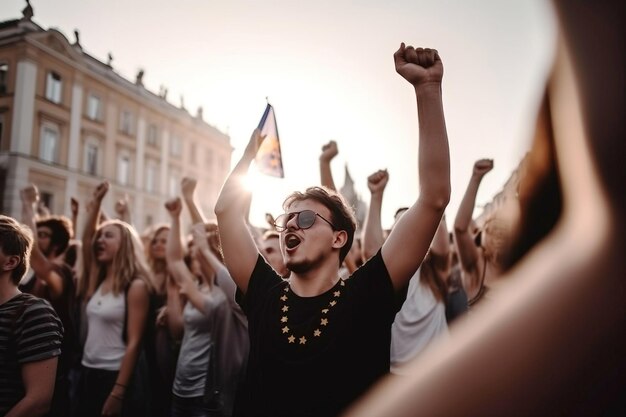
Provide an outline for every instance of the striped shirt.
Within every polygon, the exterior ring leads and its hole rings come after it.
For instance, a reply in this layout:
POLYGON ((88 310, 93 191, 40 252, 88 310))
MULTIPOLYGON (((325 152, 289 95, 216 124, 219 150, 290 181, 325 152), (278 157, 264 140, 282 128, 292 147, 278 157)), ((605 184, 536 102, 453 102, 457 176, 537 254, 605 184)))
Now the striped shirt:
POLYGON ((33 296, 29 294, 21 293, 0 306, 0 416, 4 416, 24 396, 25 392, 21 374, 21 364, 44 360, 60 355, 63 335, 63 327, 56 313, 47 301, 33 296))

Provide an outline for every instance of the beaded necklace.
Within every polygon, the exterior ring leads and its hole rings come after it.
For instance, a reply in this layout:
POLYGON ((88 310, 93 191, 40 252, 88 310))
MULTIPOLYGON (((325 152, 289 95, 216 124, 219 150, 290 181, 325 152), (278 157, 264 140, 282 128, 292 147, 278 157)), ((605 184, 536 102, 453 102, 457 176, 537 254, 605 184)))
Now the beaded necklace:
MULTIPOLYGON (((296 340, 298 341, 297 345, 306 345, 308 340, 306 335, 297 336, 288 325, 289 321, 288 313, 289 309, 289 296, 290 290, 288 284, 284 289, 284 293, 280 298, 282 303, 281 308, 282 315, 280 319, 281 332, 284 334, 289 344, 296 344, 296 340)), ((328 326, 329 322, 329 313, 337 304, 341 295, 341 289, 333 291, 333 297, 326 307, 325 305, 321 310, 321 316, 319 324, 313 331, 309 338, 316 338, 321 337, 324 328, 328 326)), ((340 279, 340 286, 345 287, 345 282, 340 279)))

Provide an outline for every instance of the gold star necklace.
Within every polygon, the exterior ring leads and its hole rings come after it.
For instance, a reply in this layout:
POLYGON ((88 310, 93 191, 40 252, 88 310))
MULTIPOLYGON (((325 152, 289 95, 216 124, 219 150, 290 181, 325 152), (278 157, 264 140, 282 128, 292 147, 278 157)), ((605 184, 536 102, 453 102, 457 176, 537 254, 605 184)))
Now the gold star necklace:
MULTIPOLYGON (((281 305, 281 310, 282 315, 280 319, 281 332, 285 335, 289 344, 306 345, 308 340, 305 334, 297 337, 289 326, 289 319, 288 315, 289 309, 289 297, 290 289, 288 283, 284 290, 284 294, 280 297, 281 305)), ((333 291, 333 297, 329 303, 321 311, 321 316, 320 321, 316 328, 313 331, 312 338, 316 338, 321 337, 322 333, 329 323, 329 312, 336 306, 341 295, 341 289, 333 291)), ((345 282, 340 279, 340 286, 345 287, 345 282)))

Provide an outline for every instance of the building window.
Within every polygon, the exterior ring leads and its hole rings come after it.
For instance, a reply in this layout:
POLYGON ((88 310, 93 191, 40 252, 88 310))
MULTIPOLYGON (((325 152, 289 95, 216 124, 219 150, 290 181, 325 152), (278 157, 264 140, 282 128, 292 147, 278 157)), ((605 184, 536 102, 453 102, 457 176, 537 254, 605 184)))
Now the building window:
POLYGON ((54 197, 52 193, 40 190, 40 202, 47 208, 52 212, 53 209, 54 197))
POLYGON ((150 161, 147 163, 146 176, 146 190, 149 192, 156 192, 158 187, 158 176, 159 174, 157 165, 154 161, 150 161))
POLYGON ((99 148, 96 144, 88 143, 85 149, 85 171, 89 174, 94 176, 98 175, 98 166, 99 148))
POLYGON ((158 129, 156 125, 154 124, 150 124, 148 128, 147 137, 147 141, 148 145, 154 146, 158 146, 158 129))
POLYGON ((130 157, 127 155, 120 155, 118 159, 117 180, 122 185, 128 185, 130 181, 130 157))
POLYGON ((168 191, 169 196, 174 196, 178 195, 178 190, 180 182, 180 176, 178 173, 174 172, 170 172, 169 178, 168 191))
POLYGON ((120 115, 120 119, 119 130, 125 134, 130 136, 133 132, 133 116, 131 112, 126 110, 123 110, 120 115))
POLYGON ((52 128, 48 126, 44 126, 42 130, 40 148, 40 152, 39 156, 42 160, 55 163, 58 162, 59 134, 58 130, 52 128))
POLYGON ((62 89, 62 80, 60 75, 54 72, 48 72, 47 76, 46 85, 46 99, 58 104, 61 103, 62 89))
POLYGON ((99 97, 91 94, 88 98, 87 109, 87 115, 89 119, 96 121, 102 120, 102 102, 99 97))
POLYGON ((0 95, 3 95, 7 93, 8 87, 8 64, 3 62, 0 62, 0 95))
POLYGON ((172 136, 170 142, 170 154, 171 156, 180 157, 182 153, 182 142, 180 138, 176 136, 172 136))

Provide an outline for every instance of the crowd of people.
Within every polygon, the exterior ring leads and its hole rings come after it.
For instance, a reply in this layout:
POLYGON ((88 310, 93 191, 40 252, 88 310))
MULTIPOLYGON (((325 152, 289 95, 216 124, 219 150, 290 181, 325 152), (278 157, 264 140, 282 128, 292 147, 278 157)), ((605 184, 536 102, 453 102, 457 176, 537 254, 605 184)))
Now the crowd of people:
MULTIPOLYGON (((392 176, 385 170, 377 170, 366 179, 371 201, 364 224, 357 224, 354 214, 334 185, 330 164, 340 150, 333 140, 322 147, 320 158, 320 184, 288 195, 283 204, 284 213, 268 219, 266 227, 255 227, 247 220, 251 198, 242 181, 264 137, 255 129, 243 154, 225 182, 215 206, 216 222, 208 221, 195 202, 196 182, 192 177, 181 180, 181 195, 164 204, 171 221, 138 233, 129 218, 130 206, 124 198, 116 204, 116 218, 108 217, 100 207, 110 187, 106 181, 98 185, 84 211, 73 200, 72 218, 41 212, 36 184, 22 189, 22 219, 0 215, 0 416, 290 416, 335 416, 346 412, 379 381, 386 383, 350 412, 354 415, 411 415, 417 406, 411 388, 424 400, 424 411, 453 410, 450 392, 469 390, 466 369, 474 369, 472 323, 508 297, 507 272, 554 226, 562 209, 558 184, 552 182, 555 164, 540 172, 540 158, 555 158, 553 131, 545 128, 548 94, 540 113, 539 134, 528 162, 531 176, 520 181, 519 199, 476 223, 472 217, 481 180, 494 167, 491 159, 476 160, 464 196, 449 232, 445 212, 450 196, 450 161, 442 98, 443 64, 437 50, 403 45, 394 53, 395 69, 414 91, 419 121, 417 167, 419 194, 412 206, 399 208, 390 231, 382 228, 381 209, 385 189, 392 176), (538 213, 535 204, 547 187, 557 193, 547 209, 550 224, 539 231, 527 224, 538 213), (454 349, 469 348, 456 356, 450 347, 458 324, 466 343, 454 343, 454 349), (192 225, 186 234, 180 220, 185 206, 192 225), (81 237, 74 234, 79 220, 83 222, 81 237), (445 386, 437 376, 449 376, 445 386)), ((486 319, 480 329, 484 342, 494 331, 486 319)), ((483 394, 484 410, 500 410, 499 401, 490 408, 483 394)), ((516 367, 511 376, 522 375, 516 367)))

